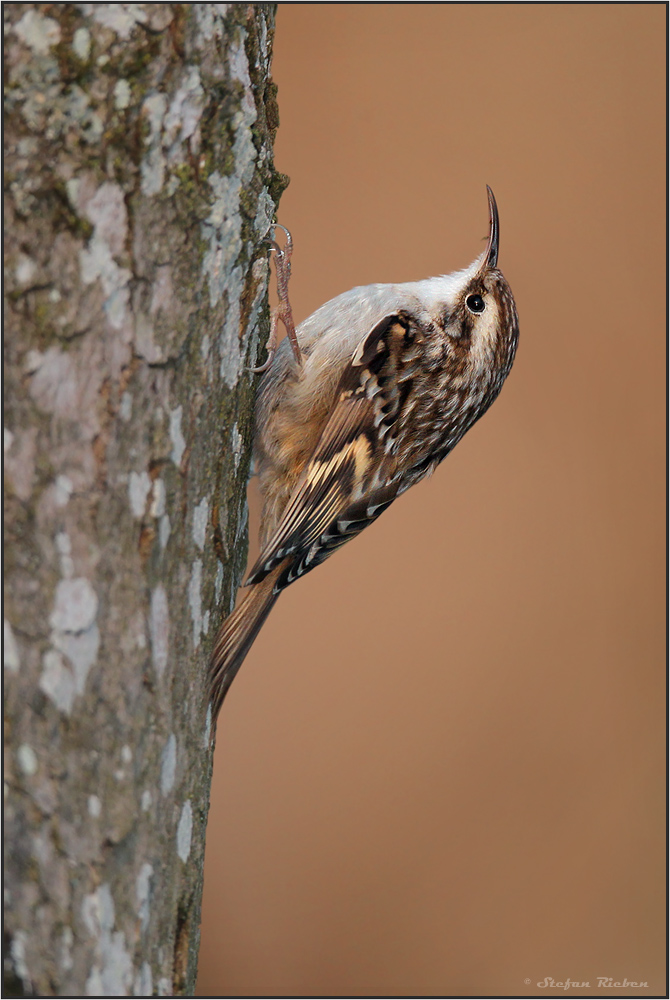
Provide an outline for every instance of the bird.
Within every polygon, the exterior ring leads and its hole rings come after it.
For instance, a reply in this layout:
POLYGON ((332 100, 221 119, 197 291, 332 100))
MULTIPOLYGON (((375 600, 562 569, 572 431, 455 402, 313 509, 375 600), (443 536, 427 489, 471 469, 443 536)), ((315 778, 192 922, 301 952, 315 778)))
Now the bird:
POLYGON ((209 671, 209 699, 215 721, 227 691, 280 593, 375 521, 408 488, 429 476, 497 397, 512 366, 518 345, 519 323, 513 292, 498 267, 499 215, 493 191, 488 186, 489 230, 485 251, 467 268, 450 274, 407 283, 375 284, 353 288, 325 303, 295 329, 288 293, 293 244, 289 231, 274 224, 287 235, 283 248, 271 237, 269 250, 274 251, 279 303, 272 315, 267 363, 255 370, 263 373, 256 398, 253 460, 262 498, 259 556, 246 578, 244 599, 222 624, 214 642, 209 671), (278 321, 285 325, 288 336, 277 346, 278 321))

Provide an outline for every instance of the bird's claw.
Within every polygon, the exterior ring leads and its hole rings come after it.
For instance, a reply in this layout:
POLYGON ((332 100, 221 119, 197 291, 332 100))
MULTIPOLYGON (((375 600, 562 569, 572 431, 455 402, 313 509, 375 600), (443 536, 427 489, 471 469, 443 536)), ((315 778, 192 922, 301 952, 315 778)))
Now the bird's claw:
POLYGON ((261 374, 269 369, 276 353, 276 349, 268 350, 268 356, 264 364, 257 367, 248 367, 244 370, 254 374, 261 374))

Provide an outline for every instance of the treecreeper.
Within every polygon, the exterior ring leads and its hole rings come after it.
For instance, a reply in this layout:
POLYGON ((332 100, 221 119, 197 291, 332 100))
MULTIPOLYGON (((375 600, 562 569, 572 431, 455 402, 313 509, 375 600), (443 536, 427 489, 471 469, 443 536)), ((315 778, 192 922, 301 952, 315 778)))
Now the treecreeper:
POLYGON ((223 622, 216 638, 210 664, 209 694, 215 719, 227 691, 281 591, 323 561, 370 524, 404 491, 430 474, 496 399, 513 364, 519 336, 517 311, 511 289, 498 267, 499 219, 494 193, 488 187, 489 231, 485 252, 463 271, 414 282, 360 286, 329 300, 295 329, 288 297, 292 244, 288 231, 283 249, 272 237, 269 244, 275 255, 279 303, 272 316, 268 353, 256 401, 254 458, 262 499, 259 557, 245 581, 246 594, 236 610, 223 622), (277 346, 277 326, 281 319, 289 335, 277 346))

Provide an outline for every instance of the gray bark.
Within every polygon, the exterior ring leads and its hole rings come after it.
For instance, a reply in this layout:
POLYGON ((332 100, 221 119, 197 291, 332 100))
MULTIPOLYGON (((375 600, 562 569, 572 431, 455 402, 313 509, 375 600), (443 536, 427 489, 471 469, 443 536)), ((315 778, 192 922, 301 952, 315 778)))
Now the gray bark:
POLYGON ((260 247, 285 180, 274 172, 275 90, 269 76, 275 4, 4 4, 6 92, 5 512, 6 984, 8 995, 192 995, 194 991, 205 836, 212 758, 212 731, 203 688, 208 654, 221 614, 230 610, 246 557, 246 494, 254 385, 245 365, 254 364, 267 329, 267 253, 260 247))

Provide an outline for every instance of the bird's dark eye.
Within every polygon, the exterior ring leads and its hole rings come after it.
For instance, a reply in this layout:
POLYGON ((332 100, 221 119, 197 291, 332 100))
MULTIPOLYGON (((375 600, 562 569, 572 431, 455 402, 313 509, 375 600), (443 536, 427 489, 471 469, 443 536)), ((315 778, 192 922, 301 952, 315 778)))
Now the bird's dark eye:
POLYGON ((466 298, 466 307, 473 313, 478 314, 483 312, 485 308, 485 303, 481 295, 477 294, 473 294, 466 298))

